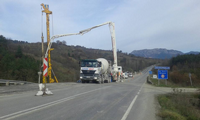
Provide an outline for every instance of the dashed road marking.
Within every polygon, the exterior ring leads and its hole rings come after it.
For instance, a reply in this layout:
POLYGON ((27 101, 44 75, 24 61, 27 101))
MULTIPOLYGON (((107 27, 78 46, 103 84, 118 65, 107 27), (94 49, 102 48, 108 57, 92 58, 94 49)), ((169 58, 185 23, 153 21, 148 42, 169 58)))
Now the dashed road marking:
POLYGON ((123 116, 121 120, 126 120, 135 102, 137 98, 140 93, 141 90, 146 82, 145 81, 139 90, 137 94, 132 101, 127 110, 123 116))
POLYGON ((128 108, 121 120, 126 120, 126 119, 128 116, 131 110, 131 109, 135 102, 138 96, 139 95, 136 95, 128 108))

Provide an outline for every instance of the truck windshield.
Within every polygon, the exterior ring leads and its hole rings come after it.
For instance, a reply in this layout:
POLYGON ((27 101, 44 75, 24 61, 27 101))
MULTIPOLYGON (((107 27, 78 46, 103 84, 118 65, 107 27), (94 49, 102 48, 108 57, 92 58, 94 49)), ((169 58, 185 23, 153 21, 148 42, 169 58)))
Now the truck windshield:
POLYGON ((95 62, 91 61, 93 62, 89 61, 82 61, 81 63, 81 67, 100 67, 100 63, 99 62, 95 62))

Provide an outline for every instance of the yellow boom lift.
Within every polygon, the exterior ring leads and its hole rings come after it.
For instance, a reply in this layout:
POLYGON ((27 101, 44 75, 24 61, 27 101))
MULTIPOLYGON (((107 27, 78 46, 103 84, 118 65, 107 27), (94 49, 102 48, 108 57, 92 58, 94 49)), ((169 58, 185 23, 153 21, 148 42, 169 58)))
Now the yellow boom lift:
MULTIPOLYGON (((46 22, 47 36, 47 46, 49 46, 50 41, 50 37, 49 22, 49 15, 52 14, 52 11, 49 10, 49 5, 44 4, 46 5, 44 5, 42 2, 41 6, 42 6, 44 10, 42 12, 46 13, 46 22)), ((48 75, 49 83, 52 83, 56 81, 58 84, 58 81, 52 69, 52 67, 50 55, 50 51, 54 50, 53 49, 52 47, 48 52, 48 75), (51 73, 52 71, 54 75, 54 79, 52 78, 51 73)), ((47 77, 43 76, 43 83, 46 83, 46 78, 47 77)), ((44 57, 44 51, 42 51, 43 55, 43 59, 44 57)), ((42 35, 42 42, 43 40, 43 33, 42 35)))

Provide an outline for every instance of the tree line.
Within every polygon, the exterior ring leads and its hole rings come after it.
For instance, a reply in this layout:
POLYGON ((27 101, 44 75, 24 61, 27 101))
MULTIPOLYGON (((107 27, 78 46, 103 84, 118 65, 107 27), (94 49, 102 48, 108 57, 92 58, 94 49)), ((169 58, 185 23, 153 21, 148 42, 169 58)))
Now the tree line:
POLYGON ((200 54, 195 55, 193 54, 186 54, 184 55, 180 55, 176 57, 174 57, 170 60, 169 64, 171 68, 171 71, 169 76, 171 81, 176 84, 178 84, 182 86, 189 86, 191 85, 189 77, 189 74, 191 74, 191 76, 193 83, 194 86, 200 86, 200 54))
MULTIPOLYGON (((59 82, 74 82, 78 80, 79 78, 79 74, 80 70, 79 61, 83 59, 90 59, 105 58, 113 62, 113 55, 112 50, 104 50, 89 48, 85 48, 84 46, 80 46, 66 45, 66 43, 62 41, 58 40, 56 42, 52 44, 52 48, 54 48, 55 49, 51 51, 51 55, 52 67, 54 72, 59 82)), ((5 57, 4 59, 15 59, 12 64, 15 66, 12 68, 9 67, 4 69, 8 69, 6 75, 1 74, 0 78, 5 78, 12 77, 9 79, 18 79, 32 81, 37 81, 38 77, 37 72, 40 71, 41 67, 40 67, 42 62, 41 58, 42 54, 41 49, 41 42, 33 43, 25 43, 14 41, 10 39, 6 39, 2 35, 0 39, 6 41, 7 49, 7 53, 5 54, 9 54, 12 58, 5 57), (24 62, 24 65, 20 64, 24 62)), ((118 65, 123 67, 123 71, 128 71, 132 72, 139 71, 151 65, 162 62, 164 60, 146 58, 136 57, 136 56, 118 51, 117 55, 118 57, 118 65)), ((45 51, 47 47, 47 43, 46 42, 44 48, 45 51)), ((6 70, 2 70, 0 71, 4 71, 6 70)))
POLYGON ((39 62, 32 57, 23 54, 21 46, 18 46, 16 51, 14 52, 10 51, 8 47, 8 41, 4 36, 0 35, 0 72, 0 77, 1 79, 20 80, 33 82, 37 82, 38 76, 37 71, 38 73, 39 62))

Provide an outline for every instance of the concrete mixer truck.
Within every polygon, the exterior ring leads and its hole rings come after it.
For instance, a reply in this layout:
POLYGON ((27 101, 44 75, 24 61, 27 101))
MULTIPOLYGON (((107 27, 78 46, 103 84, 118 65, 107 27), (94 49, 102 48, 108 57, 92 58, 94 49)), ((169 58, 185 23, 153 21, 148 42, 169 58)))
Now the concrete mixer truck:
MULTIPOLYGON (((116 45, 115 30, 115 26, 113 22, 107 22, 99 25, 97 25, 92 27, 81 31, 80 30, 79 34, 84 34, 92 30, 93 29, 106 25, 109 25, 111 36, 112 47, 113 55, 113 59, 112 63, 113 61, 112 67, 108 68, 108 70, 109 68, 112 76, 112 80, 115 82, 117 82, 121 81, 120 76, 122 75, 118 74, 119 72, 117 62, 117 56, 116 45)), ((100 61, 100 63, 104 65, 104 62, 100 61)), ((107 74, 102 74, 105 75, 106 75, 107 74)), ((103 77, 107 78, 105 76, 103 77)))
POLYGON ((96 59, 91 59, 81 60, 80 65, 80 81, 81 79, 82 83, 86 83, 93 82, 101 84, 102 83, 107 82, 107 83, 111 82, 111 75, 110 77, 111 71, 111 67, 107 60, 103 58, 100 58, 96 59))

